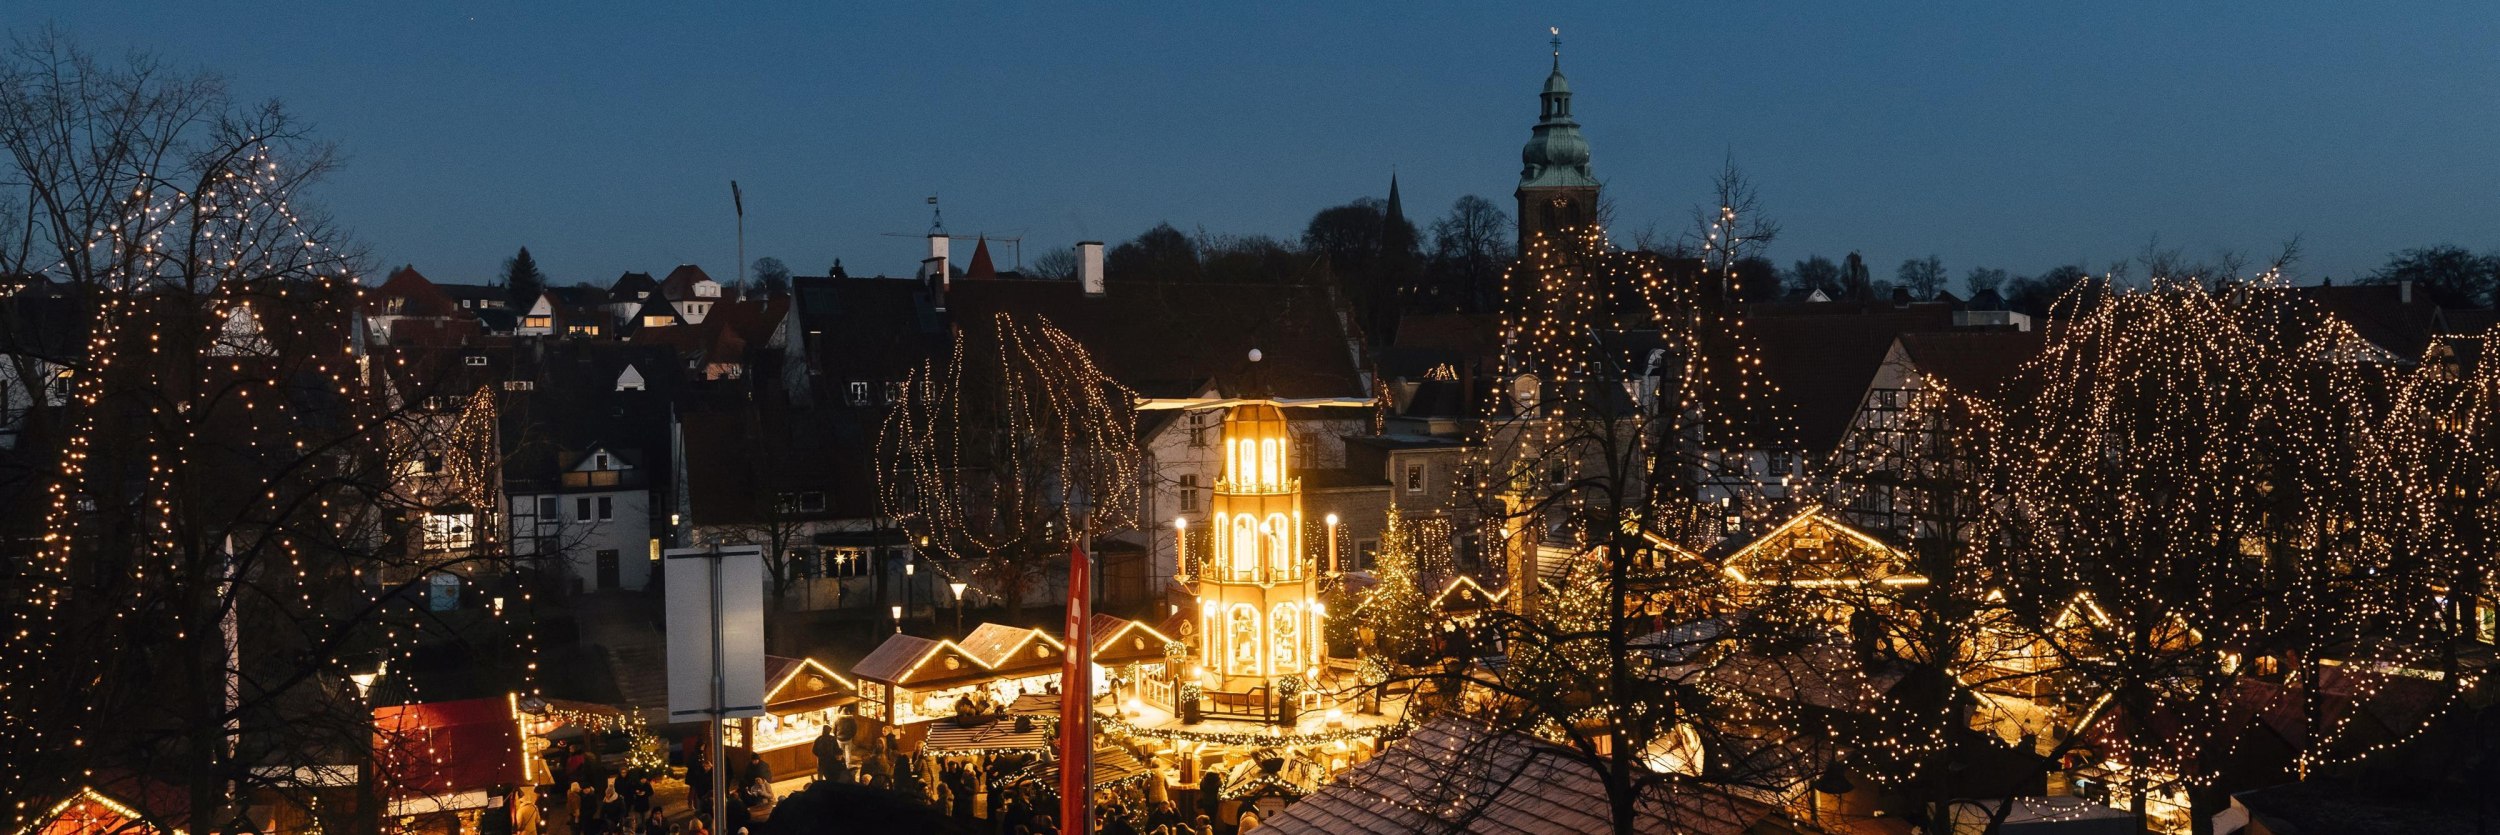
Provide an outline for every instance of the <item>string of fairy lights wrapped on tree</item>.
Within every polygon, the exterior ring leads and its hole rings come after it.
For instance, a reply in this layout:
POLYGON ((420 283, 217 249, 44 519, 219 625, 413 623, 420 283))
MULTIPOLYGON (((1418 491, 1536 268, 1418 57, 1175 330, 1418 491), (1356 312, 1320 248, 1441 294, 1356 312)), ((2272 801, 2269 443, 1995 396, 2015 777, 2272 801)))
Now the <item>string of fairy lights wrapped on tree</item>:
MULTIPOLYGON (((88 233, 88 308, 82 364, 64 374, 58 476, 46 486, 43 540, 15 570, 20 592, 9 607, 11 640, 0 682, 0 718, 29 757, 76 748, 104 757, 131 699, 163 692, 126 679, 160 677, 165 670, 131 649, 162 646, 161 640, 225 641, 231 657, 259 660, 247 621, 275 614, 305 628, 314 653, 291 663, 333 665, 368 637, 405 670, 411 631, 391 618, 340 617, 358 607, 388 608, 397 585, 423 576, 426 562, 390 550, 384 529, 423 503, 399 491, 403 447, 388 438, 403 418, 377 395, 354 323, 363 301, 348 255, 327 247, 287 202, 294 176, 282 170, 268 141, 240 138, 189 187, 149 173, 123 201, 120 220, 88 233)), ((496 489, 486 464, 454 456, 451 467, 463 502, 491 513, 496 489)), ((448 437, 476 442, 460 450, 491 455, 492 396, 451 425, 448 437)), ((227 710, 250 709, 261 693, 229 694, 227 710)), ((215 685, 191 680, 185 694, 215 685)), ((182 711, 187 722, 217 722, 182 711)))
MULTIPOLYGON (((2205 787, 2241 739, 2228 707, 2244 676, 2281 676, 2308 689, 2328 675, 2340 676, 2354 705, 2429 679, 2399 671, 2437 667, 2445 640, 2432 599, 2466 564, 2441 498, 2455 488, 2431 479, 2457 471, 2421 465, 2457 443, 2450 400, 2428 393, 2441 386, 2405 371, 2345 324, 2307 306, 2273 271, 2220 290, 2165 276, 2138 290, 2088 282, 2058 301, 2044 353, 2025 374, 2036 392, 1997 411, 2004 436, 1992 445, 2008 519, 1988 553, 2014 607, 2045 613, 2086 603, 2088 615, 2036 635, 2099 695, 2111 699, 2115 723, 2093 740, 2145 790, 2205 787)), ((2356 736, 2364 710, 2311 718, 2300 757, 2308 767, 2347 762, 2388 747, 2356 736)))
POLYGON ((1077 520, 1070 505, 1079 497, 1091 502, 1090 528, 1097 532, 1133 527, 1139 518, 1138 476, 1144 458, 1136 439, 1135 394, 1099 368, 1083 345, 1039 315, 999 313, 989 318, 987 329, 959 328, 946 359, 927 362, 905 380, 900 402, 890 411, 878 439, 880 505, 926 552, 973 563, 972 577, 957 577, 942 563, 929 565, 949 582, 972 582, 1008 600, 1021 600, 1020 587, 1067 551, 1077 520))

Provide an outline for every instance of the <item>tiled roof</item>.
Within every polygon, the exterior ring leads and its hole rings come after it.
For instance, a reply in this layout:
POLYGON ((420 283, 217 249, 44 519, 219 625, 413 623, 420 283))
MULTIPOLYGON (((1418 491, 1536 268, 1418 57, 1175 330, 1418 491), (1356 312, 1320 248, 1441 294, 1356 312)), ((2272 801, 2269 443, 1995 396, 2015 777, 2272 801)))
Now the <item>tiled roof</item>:
POLYGON ((645 295, 656 293, 660 284, 649 274, 640 272, 626 272, 607 290, 609 300, 621 302, 641 300, 645 295))
POLYGON ((1905 333, 1951 329, 1951 310, 1941 305, 1915 305, 1905 309, 1823 303, 1776 306, 1774 315, 1753 314, 1743 324, 1761 353, 1761 369, 1790 408, 1802 449, 1817 455, 1835 450, 1895 340, 1905 333))
POLYGON ((660 281, 657 295, 672 301, 694 298, 693 287, 698 282, 712 280, 699 266, 688 264, 681 264, 660 281))
MULTIPOLYGON (((1379 835, 1434 831, 1505 835, 1611 831, 1608 793, 1598 773, 1561 747, 1519 734, 1494 731, 1461 719, 1442 719, 1423 725, 1378 756, 1340 774, 1336 779, 1261 824, 1280 835, 1314 833, 1379 835)), ((1661 835, 1737 835, 1770 812, 1767 806, 1727 794, 1660 786, 1645 792, 1638 802, 1633 831, 1661 835)))
POLYGON ((692 524, 709 526, 747 524, 766 521, 779 493, 823 493, 827 502, 823 513, 792 513, 788 518, 860 519, 878 516, 873 451, 878 426, 873 415, 857 410, 835 409, 801 410, 751 405, 747 408, 686 411, 681 416, 692 524))
POLYGON ((450 297, 410 266, 405 266, 390 274, 386 281, 374 290, 372 296, 377 301, 394 298, 405 299, 398 315, 410 316, 445 317, 456 315, 458 309, 450 297))
POLYGON ((1939 380, 1956 391, 1979 396, 1994 396, 2013 379, 2022 365, 2038 355, 2044 344, 2043 334, 2036 331, 1957 331, 1904 333, 1899 338, 1899 344, 1917 371, 1939 380))
POLYGON ((2359 336, 2394 355, 2401 362, 2412 363, 2420 360, 2433 335, 2444 330, 2442 310, 2420 287, 2407 288, 2396 284, 2344 284, 2293 288, 2295 292, 2351 326, 2359 336))
POLYGON ((1183 397, 1200 395, 1210 383, 1226 394, 1249 392, 1281 397, 1368 396, 1346 340, 1346 331, 1323 288, 1312 286, 1204 283, 1123 283, 1100 296, 1085 296, 1075 281, 1003 280, 956 280, 948 292, 954 320, 969 327, 1002 312, 1039 314, 1084 344, 1111 377, 1149 397, 1183 397), (1246 356, 1255 347, 1264 359, 1252 364, 1246 356))

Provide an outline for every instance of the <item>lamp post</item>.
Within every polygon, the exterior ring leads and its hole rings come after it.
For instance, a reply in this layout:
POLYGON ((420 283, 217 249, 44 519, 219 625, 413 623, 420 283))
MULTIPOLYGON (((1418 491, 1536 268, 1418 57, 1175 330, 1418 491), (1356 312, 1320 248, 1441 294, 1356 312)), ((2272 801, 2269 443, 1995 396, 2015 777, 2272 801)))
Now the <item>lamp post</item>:
POLYGON ((891 615, 893 619, 895 632, 899 634, 902 630, 903 607, 899 605, 890 606, 891 615))
POLYGON ((948 584, 954 596, 957 612, 956 623, 958 636, 963 634, 964 604, 964 594, 969 584, 961 581, 955 581, 948 584))
POLYGON ((903 586, 901 598, 907 608, 907 612, 915 607, 912 600, 913 582, 916 566, 916 562, 907 557, 904 567, 905 579, 903 586))

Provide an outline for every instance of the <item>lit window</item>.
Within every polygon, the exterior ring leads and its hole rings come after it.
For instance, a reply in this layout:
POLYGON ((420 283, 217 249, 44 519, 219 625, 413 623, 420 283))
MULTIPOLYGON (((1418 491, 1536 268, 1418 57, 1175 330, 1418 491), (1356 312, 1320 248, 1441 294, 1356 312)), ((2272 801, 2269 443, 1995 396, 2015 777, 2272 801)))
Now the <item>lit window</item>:
POLYGON ((422 518, 423 547, 430 551, 447 551, 469 548, 474 544, 473 515, 464 513, 427 513, 422 518))
POLYGON ((469 366, 485 366, 489 364, 488 357, 480 355, 470 355, 465 357, 465 363, 469 366))
POLYGON ((665 327, 671 325, 673 317, 665 315, 650 315, 643 318, 643 325, 646 327, 665 327))

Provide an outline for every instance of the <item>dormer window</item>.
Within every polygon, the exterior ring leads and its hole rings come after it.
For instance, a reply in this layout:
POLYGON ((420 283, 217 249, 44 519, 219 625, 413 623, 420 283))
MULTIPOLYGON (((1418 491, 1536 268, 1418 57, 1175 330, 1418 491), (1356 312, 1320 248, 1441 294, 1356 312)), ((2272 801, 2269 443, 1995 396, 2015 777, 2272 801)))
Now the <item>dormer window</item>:
POLYGON ((488 358, 481 355, 469 355, 464 358, 466 366, 485 366, 489 364, 488 358))
POLYGON ((594 456, 594 469, 603 471, 610 469, 610 456, 605 453, 599 453, 594 456))
POLYGON ((696 296, 704 298, 718 298, 721 294, 721 287, 717 282, 707 281, 694 283, 693 289, 696 296))
POLYGON ((635 367, 628 365, 621 373, 616 382, 615 391, 641 391, 646 390, 646 380, 635 367))

